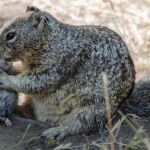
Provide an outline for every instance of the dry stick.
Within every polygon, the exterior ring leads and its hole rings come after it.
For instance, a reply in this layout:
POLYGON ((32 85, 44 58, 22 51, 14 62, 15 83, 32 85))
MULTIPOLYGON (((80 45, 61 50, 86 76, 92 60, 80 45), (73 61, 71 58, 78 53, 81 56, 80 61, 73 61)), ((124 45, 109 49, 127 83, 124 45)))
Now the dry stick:
MULTIPOLYGON (((108 81, 106 73, 102 73, 103 81, 104 93, 105 103, 106 109, 106 113, 108 121, 108 126, 110 132, 112 128, 112 120, 111 113, 111 109, 109 101, 108 85, 108 81)), ((111 149, 111 150, 115 150, 115 146, 113 140, 112 134, 111 133, 110 140, 112 141, 110 145, 111 149)))

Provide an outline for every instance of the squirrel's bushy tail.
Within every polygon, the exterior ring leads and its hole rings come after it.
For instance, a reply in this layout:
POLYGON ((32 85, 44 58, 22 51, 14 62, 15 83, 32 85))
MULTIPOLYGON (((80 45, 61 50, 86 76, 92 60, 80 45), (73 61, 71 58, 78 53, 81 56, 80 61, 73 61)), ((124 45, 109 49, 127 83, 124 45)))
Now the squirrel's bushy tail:
POLYGON ((134 114, 140 117, 146 117, 150 116, 150 71, 146 72, 144 72, 140 78, 136 80, 135 85, 135 86, 132 93, 129 98, 121 107, 121 111, 125 114, 134 114))

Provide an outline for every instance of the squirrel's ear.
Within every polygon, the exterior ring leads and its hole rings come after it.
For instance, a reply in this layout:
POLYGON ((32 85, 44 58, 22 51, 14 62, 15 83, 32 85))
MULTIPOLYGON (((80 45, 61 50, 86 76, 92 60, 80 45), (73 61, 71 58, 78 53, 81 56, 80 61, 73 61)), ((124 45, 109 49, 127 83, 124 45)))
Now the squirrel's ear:
POLYGON ((26 11, 27 13, 29 11, 40 12, 40 9, 36 8, 38 7, 31 6, 27 6, 26 11))
POLYGON ((45 21, 44 17, 45 16, 43 16, 39 13, 33 12, 29 18, 30 21, 34 27, 40 29, 38 30, 43 30, 44 28, 45 23, 44 19, 45 21))

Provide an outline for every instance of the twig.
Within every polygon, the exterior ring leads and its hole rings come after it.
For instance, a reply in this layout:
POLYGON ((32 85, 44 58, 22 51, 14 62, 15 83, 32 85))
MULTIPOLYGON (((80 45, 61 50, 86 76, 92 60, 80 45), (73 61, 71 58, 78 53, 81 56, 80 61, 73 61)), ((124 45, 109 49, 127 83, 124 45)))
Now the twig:
POLYGON ((105 103, 106 109, 106 113, 108 121, 108 127, 111 134, 110 139, 112 142, 110 146, 111 148, 111 150, 115 150, 115 146, 113 140, 114 142, 113 137, 113 136, 111 132, 112 126, 113 128, 112 124, 111 109, 111 108, 109 101, 109 97, 108 86, 108 81, 106 73, 102 73, 103 81, 104 91, 105 103))

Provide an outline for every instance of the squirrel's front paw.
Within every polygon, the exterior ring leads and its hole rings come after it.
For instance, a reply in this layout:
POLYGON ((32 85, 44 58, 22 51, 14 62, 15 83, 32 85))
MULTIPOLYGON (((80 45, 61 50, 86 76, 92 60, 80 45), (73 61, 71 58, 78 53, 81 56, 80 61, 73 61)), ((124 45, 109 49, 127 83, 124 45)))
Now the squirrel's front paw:
POLYGON ((0 76, 4 76, 8 74, 6 73, 5 73, 1 68, 0 71, 0 76))
POLYGON ((0 69, 6 72, 7 71, 11 68, 11 64, 5 61, 4 59, 0 59, 0 69))
POLYGON ((55 139, 53 140, 57 139, 55 140, 60 140, 64 138, 65 136, 69 134, 69 129, 66 125, 66 127, 62 127, 60 126, 58 127, 54 127, 47 130, 42 133, 41 136, 46 138, 47 139, 55 139))
POLYGON ((0 69, 0 88, 5 88, 5 87, 6 82, 9 86, 8 75, 8 74, 4 72, 4 71, 0 69))

